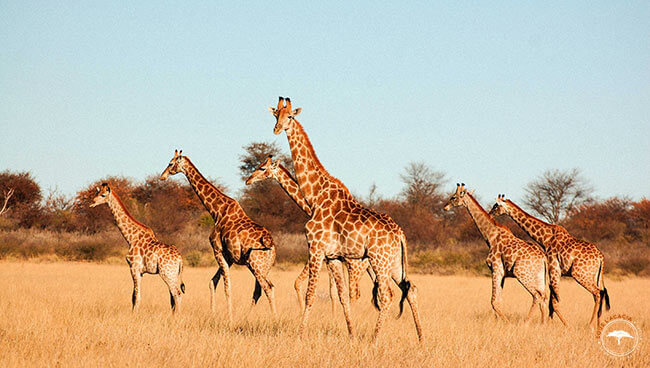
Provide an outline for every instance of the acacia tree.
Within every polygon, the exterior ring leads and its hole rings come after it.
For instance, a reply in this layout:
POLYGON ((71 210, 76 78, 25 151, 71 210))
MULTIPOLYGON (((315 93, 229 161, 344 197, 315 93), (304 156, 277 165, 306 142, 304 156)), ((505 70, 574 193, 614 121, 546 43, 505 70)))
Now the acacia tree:
POLYGON ((0 173, 0 202, 4 208, 4 215, 13 219, 20 227, 32 227, 40 224, 42 219, 42 210, 41 205, 42 195, 41 188, 32 176, 30 172, 21 172, 15 173, 8 170, 0 173))
POLYGON ((589 183, 582 175, 579 169, 574 168, 569 170, 561 171, 557 169, 550 170, 546 170, 542 175, 531 182, 525 188, 525 192, 524 203, 536 213, 551 223, 556 224, 567 216, 572 211, 580 205, 586 203, 591 200, 591 196, 593 189, 589 183))
POLYGON ((239 156, 241 163, 239 167, 242 180, 246 180, 257 168, 260 164, 266 160, 268 156, 273 156, 275 160, 279 160, 289 171, 293 173, 293 167, 291 158, 282 152, 281 148, 274 142, 253 142, 243 147, 245 153, 239 156))
POLYGON ((443 172, 433 170, 430 166, 422 162, 411 162, 406 166, 404 174, 400 174, 400 177, 405 186, 401 194, 405 201, 410 205, 424 207, 436 212, 440 209, 443 197, 440 191, 442 187, 447 180, 443 172))
MULTIPOLYGON (((303 212, 286 194, 275 180, 267 180, 244 187, 239 202, 251 218, 273 231, 298 232, 302 230, 308 218, 303 212)), ((241 163, 239 167, 242 180, 246 180, 269 155, 274 156, 274 160, 279 160, 293 175, 293 167, 291 158, 287 155, 273 142, 253 142, 243 147, 245 153, 240 156, 241 163)))

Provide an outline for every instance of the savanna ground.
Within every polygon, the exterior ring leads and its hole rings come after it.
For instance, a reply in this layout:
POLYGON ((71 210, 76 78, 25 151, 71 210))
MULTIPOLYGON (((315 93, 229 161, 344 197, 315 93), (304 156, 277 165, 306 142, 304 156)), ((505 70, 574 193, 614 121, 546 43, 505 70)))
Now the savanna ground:
MULTIPOLYGON (((399 321, 389 317, 377 344, 369 342, 377 313, 370 304, 371 285, 367 277, 363 278, 361 299, 351 308, 358 337, 349 341, 340 305, 332 316, 328 298, 326 273, 321 275, 317 299, 305 341, 298 338, 299 309, 292 283, 300 270, 295 267, 273 269, 271 278, 275 285, 279 313, 276 319, 271 318, 267 300, 263 295, 256 307, 249 309, 254 279, 243 267, 233 267, 234 323, 230 327, 226 321, 223 288, 219 286, 217 312, 213 315, 209 309, 208 281, 216 270, 212 267, 185 267, 184 278, 187 288, 180 314, 171 316, 167 291, 159 276, 144 276, 141 309, 134 315, 130 305, 132 282, 126 265, 62 262, 48 263, 5 261, 0 263, 0 279, 4 287, 0 291, 0 366, 155 366, 166 365, 189 366, 478 366, 540 366, 549 367, 650 366, 647 331, 650 324, 650 278, 606 278, 614 312, 630 315, 643 334, 637 351, 627 358, 611 358, 602 351, 587 325, 593 303, 591 297, 571 279, 563 280, 561 294, 564 313, 572 326, 564 329, 558 320, 540 327, 538 312, 533 323, 527 326, 523 322, 531 298, 513 278, 506 281, 504 294, 505 310, 511 323, 496 322, 490 306, 490 281, 487 277, 415 275, 411 278, 417 284, 426 342, 418 344, 409 309, 399 321)), ((395 301, 390 314, 396 315, 395 301)))

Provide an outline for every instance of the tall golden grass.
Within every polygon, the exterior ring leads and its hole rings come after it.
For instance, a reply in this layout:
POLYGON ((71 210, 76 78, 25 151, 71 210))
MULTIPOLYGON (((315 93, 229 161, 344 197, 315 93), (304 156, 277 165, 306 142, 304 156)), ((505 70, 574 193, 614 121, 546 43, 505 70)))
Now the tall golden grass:
MULTIPOLYGON (((0 367, 50 366, 228 366, 245 367, 268 366, 299 367, 346 366, 468 366, 491 367, 501 366, 578 367, 624 366, 649 367, 648 337, 643 337, 637 351, 627 358, 612 358, 602 351, 587 325, 593 301, 590 296, 571 280, 563 280, 561 288, 562 306, 571 326, 566 329, 556 320, 549 324, 539 325, 539 315, 529 326, 522 323, 531 298, 513 278, 506 281, 504 298, 506 314, 511 323, 496 322, 490 307, 490 279, 483 277, 412 275, 417 284, 426 342, 418 345, 410 312, 398 320, 390 318, 376 344, 369 343, 377 313, 370 304, 371 286, 367 278, 362 279, 362 299, 353 305, 353 318, 358 336, 352 340, 348 339, 340 305, 332 316, 328 299, 326 275, 321 275, 315 308, 305 340, 298 338, 299 309, 292 285, 299 268, 272 271, 271 278, 275 285, 279 313, 275 319, 271 317, 267 301, 263 295, 256 307, 249 309, 254 279, 246 269, 237 266, 232 269, 235 313, 233 325, 226 323, 223 290, 220 284, 217 311, 214 315, 209 311, 208 284, 215 268, 185 268, 184 278, 187 288, 179 314, 171 316, 167 290, 159 276, 144 276, 141 310, 132 314, 130 302, 132 283, 127 267, 118 265, 62 262, 52 263, 0 262, 0 367)), ((642 278, 606 280, 614 313, 623 313, 632 317, 638 328, 647 332, 650 325, 650 280, 642 278)))

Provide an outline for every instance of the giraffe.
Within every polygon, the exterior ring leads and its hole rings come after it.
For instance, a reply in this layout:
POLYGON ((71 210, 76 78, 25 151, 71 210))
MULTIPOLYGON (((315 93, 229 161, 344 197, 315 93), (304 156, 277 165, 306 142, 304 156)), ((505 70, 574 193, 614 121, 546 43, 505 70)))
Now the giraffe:
POLYGON ((232 309, 230 276, 229 269, 232 264, 245 265, 256 279, 252 305, 256 304, 263 290, 269 301, 272 313, 275 317, 276 311, 274 292, 274 286, 268 278, 268 274, 275 260, 276 252, 275 245, 269 231, 252 221, 245 213, 237 201, 227 196, 218 189, 203 176, 187 156, 183 156, 181 151, 175 151, 173 157, 159 179, 166 180, 169 175, 174 175, 181 172, 186 176, 192 188, 200 199, 216 223, 210 235, 210 242, 212 246, 214 255, 219 267, 209 284, 211 310, 215 312, 216 297, 215 290, 222 275, 224 280, 224 288, 227 304, 229 321, 232 322, 232 309))
POLYGON ((595 244, 580 240, 574 237, 563 227, 559 225, 550 224, 532 216, 503 195, 499 195, 496 203, 490 212, 496 216, 506 214, 512 218, 527 234, 545 248, 549 269, 550 291, 549 314, 551 318, 555 312, 564 325, 568 325, 559 309, 559 284, 561 276, 571 276, 582 286, 593 295, 594 306, 589 326, 594 329, 594 321, 600 326, 603 304, 604 300, 606 304, 606 310, 610 308, 608 293, 603 280, 604 258, 601 252, 595 244))
POLYGON ((515 277, 532 296, 533 301, 526 318, 526 324, 531 320, 535 306, 539 306, 542 325, 545 320, 544 302, 546 295, 547 273, 547 266, 545 253, 539 245, 519 239, 506 227, 497 223, 473 197, 472 192, 468 193, 464 184, 457 184, 456 190, 443 209, 447 211, 454 207, 465 207, 488 246, 489 250, 486 262, 492 273, 492 291, 491 304, 498 318, 508 321, 501 309, 502 303, 502 289, 506 277, 515 277))
MULTIPOLYGON (((285 167, 279 162, 273 162, 272 156, 268 156, 266 160, 259 165, 246 181, 246 185, 250 185, 256 182, 271 178, 277 180, 281 187, 294 202, 311 218, 312 213, 311 208, 307 203, 299 188, 298 184, 285 167)), ((351 302, 358 300, 360 296, 359 282, 363 272, 367 270, 374 281, 374 276, 371 271, 368 259, 348 259, 346 265, 348 270, 349 290, 349 297, 351 302)), ((308 278, 309 272, 308 262, 295 281, 294 285, 302 313, 304 310, 304 300, 302 284, 308 278)), ((336 291, 333 272, 330 272, 330 298, 333 311, 335 307, 334 294, 336 291)))
POLYGON ((129 245, 129 250, 126 256, 126 260, 129 266, 134 285, 132 296, 132 310, 137 310, 140 303, 140 288, 142 275, 146 273, 159 275, 167 285, 169 289, 172 311, 176 312, 180 307, 182 295, 185 291, 185 286, 182 280, 182 271, 183 267, 181 255, 175 246, 165 244, 159 241, 152 230, 132 217, 116 193, 112 191, 108 183, 103 183, 101 187, 97 187, 97 193, 90 207, 94 207, 106 203, 109 207, 114 217, 119 230, 129 245))
MULTIPOLYGON (((330 175, 320 162, 303 127, 295 118, 301 111, 301 107, 292 111, 290 98, 279 97, 277 108, 269 107, 269 111, 276 119, 274 134, 286 133, 300 190, 312 210, 312 216, 305 226, 307 240, 309 245, 309 279, 306 295, 305 308, 300 326, 300 337, 304 335, 313 304, 315 288, 324 259, 332 260, 368 258, 372 269, 376 277, 373 292, 373 301, 379 312, 372 339, 376 340, 387 315, 393 295, 388 284, 391 277, 403 292, 400 302, 400 316, 403 306, 403 300, 408 300, 413 316, 419 342, 423 340, 417 300, 417 288, 407 277, 407 253, 406 238, 400 228, 387 216, 381 216, 374 211, 366 208, 356 201, 342 182, 330 175)), ((340 298, 350 337, 354 335, 353 327, 350 318, 349 300, 340 298)), ((336 272, 337 287, 341 298, 341 272, 336 272)))

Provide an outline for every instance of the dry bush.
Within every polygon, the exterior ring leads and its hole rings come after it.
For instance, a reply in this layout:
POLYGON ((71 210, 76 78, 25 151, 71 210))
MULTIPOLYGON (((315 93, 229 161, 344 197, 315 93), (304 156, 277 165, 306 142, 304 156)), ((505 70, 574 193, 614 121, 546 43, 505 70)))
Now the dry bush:
POLYGON ((589 241, 612 240, 616 240, 620 241, 631 240, 635 239, 635 233, 631 216, 631 209, 633 208, 629 199, 614 197, 601 202, 595 202, 587 204, 583 204, 574 211, 564 224, 568 231, 575 236, 589 241))
POLYGON ((7 202, 7 209, 3 216, 13 218, 17 226, 24 227, 41 226, 42 212, 41 205, 42 195, 40 187, 32 176, 30 172, 22 172, 14 173, 7 170, 0 173, 0 203, 4 204, 6 195, 13 189, 13 193, 7 202))

